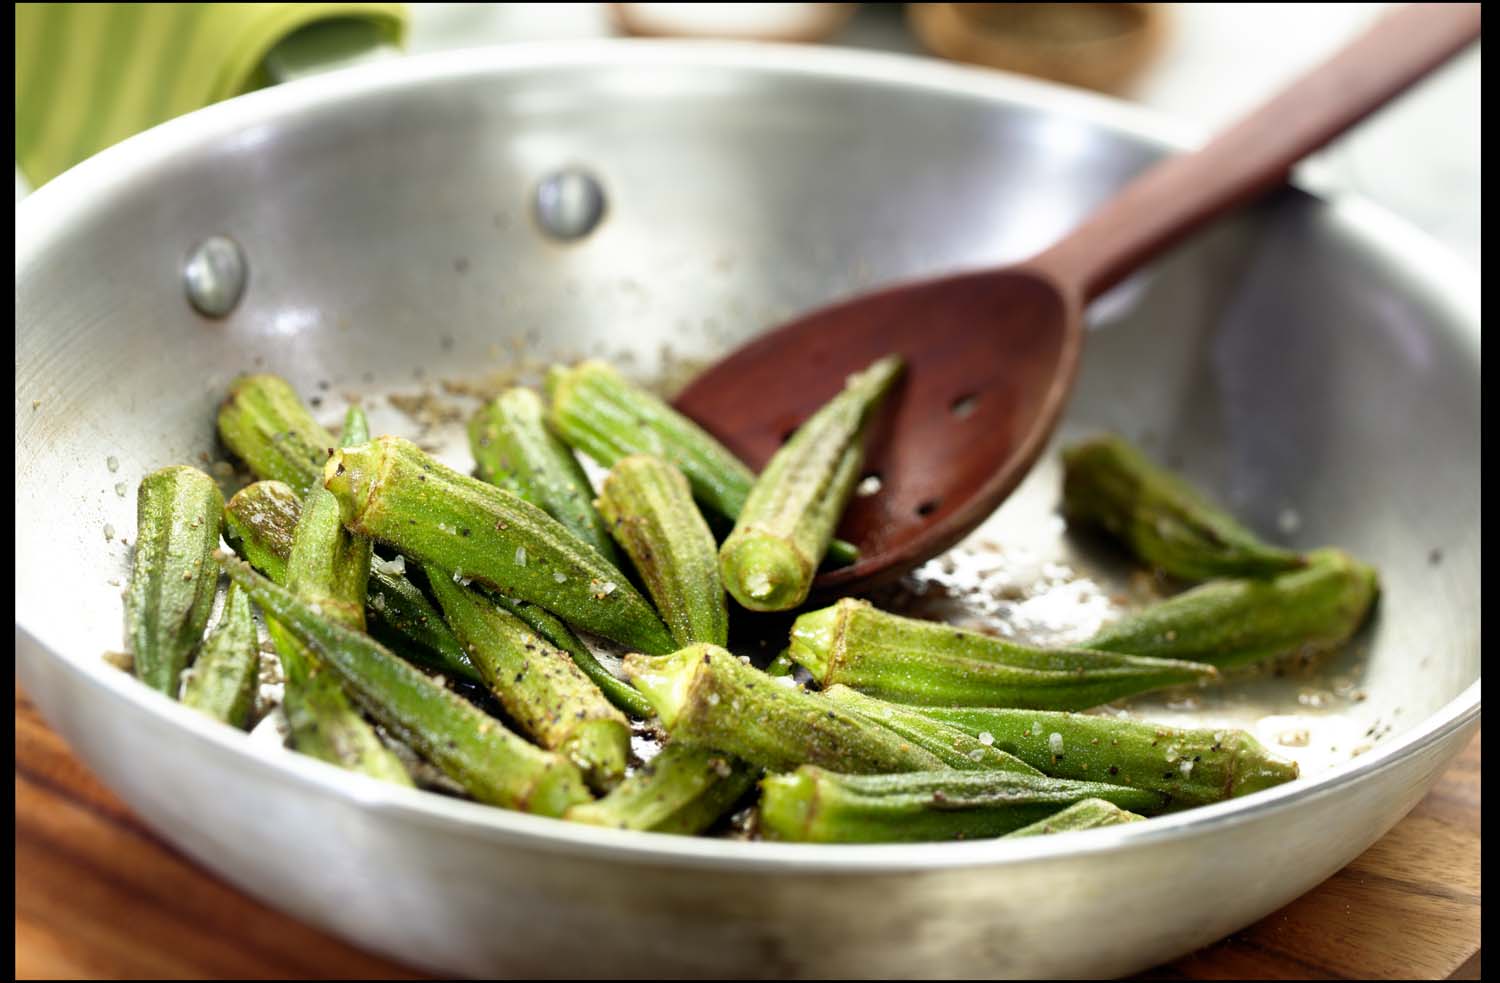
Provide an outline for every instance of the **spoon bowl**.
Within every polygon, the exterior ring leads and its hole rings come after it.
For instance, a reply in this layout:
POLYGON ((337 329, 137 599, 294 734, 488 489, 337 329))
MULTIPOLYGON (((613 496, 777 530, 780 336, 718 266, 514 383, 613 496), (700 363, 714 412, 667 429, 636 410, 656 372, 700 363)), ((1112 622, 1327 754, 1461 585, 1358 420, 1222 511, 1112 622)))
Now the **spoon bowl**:
POLYGON ((823 308, 762 335, 699 376, 677 396, 676 407, 702 423, 731 450, 758 470, 802 421, 841 389, 844 378, 888 353, 901 354, 908 368, 870 429, 863 479, 840 524, 838 535, 862 547, 856 564, 823 572, 815 584, 821 594, 875 586, 896 577, 956 543, 1005 499, 1035 462, 1065 403, 1080 351, 1081 304, 1043 273, 1016 268, 967 274, 898 286, 823 308))

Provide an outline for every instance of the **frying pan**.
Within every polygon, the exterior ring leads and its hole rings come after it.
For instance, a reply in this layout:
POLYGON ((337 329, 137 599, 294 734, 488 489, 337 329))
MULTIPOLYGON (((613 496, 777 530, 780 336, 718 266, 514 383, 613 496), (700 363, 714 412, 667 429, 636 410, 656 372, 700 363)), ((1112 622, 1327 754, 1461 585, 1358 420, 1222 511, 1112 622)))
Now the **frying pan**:
MULTIPOLYGON (((1172 699, 1140 699, 1121 712, 1177 724, 1243 726, 1303 763, 1303 779, 1265 793, 1136 825, 1020 841, 826 847, 597 830, 374 783, 215 724, 141 686, 101 657, 122 644, 120 586, 127 574, 137 480, 165 463, 217 460, 212 411, 236 372, 285 373, 333 421, 347 393, 376 397, 375 427, 409 434, 416 426, 380 398, 507 371, 525 380, 549 359, 601 355, 646 378, 722 353, 763 327, 868 285, 1018 259, 1045 245, 1131 176, 1186 141, 1123 104, 1004 76, 888 55, 734 44, 589 42, 441 54, 314 78, 233 100, 149 131, 75 168, 19 204, 16 234, 16 644, 18 677, 52 725, 145 822, 188 855, 263 901, 366 947, 434 971, 481 975, 1094 976, 1134 972, 1225 936, 1306 891, 1363 851, 1417 802, 1479 725, 1479 291, 1476 279, 1407 226, 1357 201, 1328 202, 1291 187, 1173 253, 1096 305, 1085 363, 1059 442, 1102 427, 1122 431, 1211 490, 1259 530, 1297 547, 1339 543, 1379 567, 1385 588, 1374 625, 1329 665, 1172 699), (184 289, 184 268, 203 239, 232 239, 246 274, 243 293, 208 291, 228 313, 200 315, 184 289), (566 229, 533 211, 535 188, 565 170, 586 220, 566 229)), ((1054 452, 967 546, 918 573, 921 592, 1034 637, 1067 639, 1131 584, 1117 560, 1062 533, 1054 452)), ((463 464, 456 428, 436 425, 425 438, 463 464)))

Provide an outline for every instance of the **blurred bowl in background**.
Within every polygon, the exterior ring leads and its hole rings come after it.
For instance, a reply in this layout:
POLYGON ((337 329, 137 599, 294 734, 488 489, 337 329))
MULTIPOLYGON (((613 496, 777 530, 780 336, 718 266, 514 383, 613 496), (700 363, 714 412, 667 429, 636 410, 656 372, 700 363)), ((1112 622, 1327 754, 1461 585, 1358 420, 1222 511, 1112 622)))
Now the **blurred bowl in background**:
POLYGON ((926 48, 941 57, 1020 73, 1105 92, 1119 92, 1132 82, 1160 51, 1166 32, 1167 13, 1162 4, 1144 3, 914 3, 907 6, 908 19, 914 33, 926 48))
POLYGON ((798 42, 821 42, 838 31, 851 17, 859 5, 855 3, 615 3, 608 6, 617 25, 625 33, 641 36, 798 42))

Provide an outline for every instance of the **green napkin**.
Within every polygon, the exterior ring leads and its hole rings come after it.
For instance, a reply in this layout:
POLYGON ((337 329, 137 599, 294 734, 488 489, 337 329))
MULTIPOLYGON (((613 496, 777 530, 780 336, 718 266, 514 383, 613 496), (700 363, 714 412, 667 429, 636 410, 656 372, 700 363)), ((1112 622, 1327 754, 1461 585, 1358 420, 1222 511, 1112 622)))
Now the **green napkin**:
POLYGON ((392 3, 147 3, 57 4, 16 4, 16 161, 33 188, 100 150, 168 119, 269 83, 261 65, 269 51, 292 33, 314 24, 349 18, 374 25, 391 44, 401 43, 407 26, 403 5, 392 3))

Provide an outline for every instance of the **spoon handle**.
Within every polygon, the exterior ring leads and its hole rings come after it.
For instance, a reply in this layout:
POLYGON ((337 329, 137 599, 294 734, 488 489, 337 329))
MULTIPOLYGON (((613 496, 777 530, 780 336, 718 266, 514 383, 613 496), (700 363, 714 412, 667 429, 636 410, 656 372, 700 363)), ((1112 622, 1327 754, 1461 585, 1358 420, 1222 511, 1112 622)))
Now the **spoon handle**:
POLYGON ((1479 3, 1416 4, 1387 15, 1332 59, 1314 69, 1199 150, 1162 161, 1137 178, 1074 231, 1027 264, 1051 275, 1060 285, 1080 291, 1084 301, 1091 300, 1208 221, 1276 187, 1286 178, 1292 166, 1379 108, 1481 36, 1479 3))

